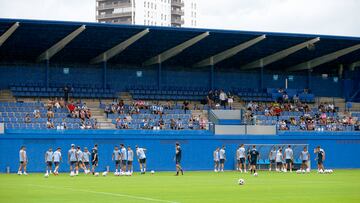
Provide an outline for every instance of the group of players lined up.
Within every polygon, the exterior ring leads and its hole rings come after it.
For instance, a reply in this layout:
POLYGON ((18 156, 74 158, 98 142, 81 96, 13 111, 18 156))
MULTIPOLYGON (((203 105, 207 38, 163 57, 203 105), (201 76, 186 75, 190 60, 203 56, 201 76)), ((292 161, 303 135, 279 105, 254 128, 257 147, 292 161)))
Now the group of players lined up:
MULTIPOLYGON (((79 170, 82 169, 86 175, 90 173, 91 171, 94 176, 99 159, 98 156, 98 146, 99 145, 95 144, 90 153, 87 147, 84 147, 84 151, 82 151, 80 146, 75 147, 75 145, 71 143, 71 147, 68 152, 68 162, 70 166, 70 175, 75 176, 79 174, 79 170)), ((133 173, 133 163, 134 153, 130 146, 125 148, 124 144, 120 144, 120 148, 116 145, 112 154, 112 159, 115 163, 115 174, 128 172, 129 173, 133 173)), ((61 149, 62 148, 58 147, 55 152, 50 147, 45 153, 45 157, 46 171, 45 176, 48 176, 50 174, 59 175, 59 169, 60 165, 63 159, 62 158, 61 149), (55 166, 53 171, 53 165, 55 166)), ((27 175, 27 169, 28 157, 26 151, 26 147, 23 146, 20 148, 19 155, 20 164, 17 175, 27 175)), ((146 154, 145 156, 146 149, 136 146, 136 155, 138 159, 140 166, 141 173, 144 174, 146 171, 146 154)))
MULTIPOLYGON (((269 167, 270 172, 274 167, 275 171, 282 172, 292 171, 294 160, 294 152, 289 144, 283 153, 282 147, 278 147, 278 149, 275 147, 272 148, 269 154, 269 158, 270 162, 269 167)), ((236 151, 237 166, 237 170, 241 172, 247 172, 247 167, 252 173, 256 173, 257 162, 260 156, 260 154, 256 148, 256 145, 253 145, 251 149, 246 150, 244 144, 241 144, 236 151)), ((222 148, 217 147, 213 153, 214 165, 214 172, 224 172, 224 164, 226 160, 226 155, 225 146, 220 147, 222 148)), ((318 145, 314 150, 316 157, 315 159, 317 162, 318 171, 325 171, 323 163, 325 159, 325 151, 318 145)), ((301 164, 301 170, 309 170, 310 153, 308 151, 307 147, 304 147, 300 154, 301 164)))

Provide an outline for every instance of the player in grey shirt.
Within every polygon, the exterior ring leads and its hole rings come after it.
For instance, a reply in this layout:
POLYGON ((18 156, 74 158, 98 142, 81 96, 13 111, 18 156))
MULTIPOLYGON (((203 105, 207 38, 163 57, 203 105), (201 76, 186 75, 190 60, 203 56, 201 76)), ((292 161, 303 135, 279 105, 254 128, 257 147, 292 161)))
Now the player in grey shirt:
POLYGON ((56 151, 53 154, 52 161, 53 161, 55 166, 54 175, 58 175, 59 165, 60 167, 60 163, 62 160, 61 149, 59 146, 56 151))
POLYGON ((136 153, 138 160, 141 172, 141 174, 145 174, 146 170, 146 155, 145 153, 146 149, 144 148, 138 147, 136 144, 136 153))
POLYGON ((219 161, 220 163, 219 152, 220 148, 218 146, 213 153, 214 165, 214 172, 216 172, 220 171, 220 167, 219 164, 220 166, 219 161))
POLYGON ((79 168, 81 168, 85 173, 85 174, 87 173, 87 169, 83 162, 84 157, 83 156, 83 151, 82 153, 81 148, 82 147, 78 146, 76 152, 77 163, 76 168, 76 174, 77 176, 79 172, 79 168))
POLYGON ((277 152, 276 147, 275 145, 271 150, 269 154, 269 163, 270 161, 269 166, 269 171, 273 170, 272 169, 272 167, 276 168, 276 164, 275 161, 277 152))
POLYGON ((245 144, 241 144, 238 149, 236 153, 238 164, 238 170, 242 173, 244 169, 245 174, 246 172, 246 168, 245 164, 246 158, 245 160, 246 156, 246 151, 244 145, 245 144))
POLYGON ((285 168, 286 172, 289 167, 290 171, 291 173, 292 171, 293 155, 293 150, 291 149, 291 145, 288 145, 288 146, 285 150, 284 154, 286 163, 285 166, 285 168))
POLYGON ((21 146, 19 153, 19 157, 20 165, 18 171, 18 173, 16 174, 20 175, 25 174, 23 175, 28 175, 26 171, 27 169, 28 158, 27 157, 26 148, 25 146, 21 146), (22 172, 23 169, 23 174, 22 172))
POLYGON ((310 159, 310 155, 307 149, 307 147, 304 147, 303 151, 301 151, 300 158, 302 161, 301 169, 304 170, 305 170, 309 168, 308 163, 308 162, 310 159))
POLYGON ((49 173, 52 174, 52 167, 53 161, 52 163, 53 156, 53 152, 51 147, 45 152, 45 156, 46 170, 46 175, 49 175, 49 173))
POLYGON ((74 143, 73 145, 72 143, 71 148, 68 152, 68 162, 70 165, 70 174, 73 175, 74 175, 74 171, 76 166, 77 161, 77 157, 75 147, 74 143))
POLYGON ((127 158, 127 151, 124 145, 125 144, 120 144, 121 148, 120 147, 121 162, 121 172, 126 172, 127 158))
POLYGON ((86 170, 85 172, 86 174, 90 172, 90 160, 91 154, 86 146, 85 148, 84 146, 83 159, 83 163, 85 166, 86 170))
POLYGON ((128 146, 127 149, 127 169, 129 173, 133 173, 133 163, 134 153, 130 146, 128 146))
POLYGON ((116 146, 115 145, 112 155, 112 160, 115 161, 115 176, 118 172, 119 169, 120 171, 120 163, 121 159, 120 152, 119 148, 116 146))
POLYGON ((220 169, 222 173, 224 170, 224 165, 226 158, 225 146, 222 146, 222 147, 219 152, 220 164, 220 169))

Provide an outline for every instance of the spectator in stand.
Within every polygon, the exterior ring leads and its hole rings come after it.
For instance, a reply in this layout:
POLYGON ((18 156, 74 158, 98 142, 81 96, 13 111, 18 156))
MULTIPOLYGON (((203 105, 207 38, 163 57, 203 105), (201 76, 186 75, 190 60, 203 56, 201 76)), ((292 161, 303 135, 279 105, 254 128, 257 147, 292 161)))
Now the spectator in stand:
POLYGON ((68 129, 67 124, 64 118, 63 117, 61 124, 60 122, 60 127, 59 125, 60 129, 67 129, 67 127, 68 129))
POLYGON ((176 123, 174 119, 172 118, 171 117, 170 124, 170 129, 175 130, 176 130, 176 123))
POLYGON ((207 99, 208 105, 211 109, 212 108, 214 104, 214 95, 212 90, 210 90, 207 96, 207 99))
POLYGON ((141 126, 142 129, 150 129, 150 126, 148 121, 145 117, 142 121, 141 126))
POLYGON ((204 130, 205 128, 206 130, 206 122, 204 118, 200 118, 199 125, 200 129, 204 130))
POLYGON ((106 117, 107 118, 108 118, 108 114, 112 112, 109 106, 107 104, 105 107, 104 113, 105 111, 106 117))
POLYGON ((69 94, 72 90, 73 89, 69 86, 71 85, 65 85, 65 87, 63 89, 65 101, 67 103, 69 100, 69 94))
POLYGON ((124 114, 125 106, 125 105, 123 100, 120 100, 117 106, 117 112, 120 114, 124 114))
POLYGON ((183 103, 183 107, 181 108, 183 108, 185 115, 189 109, 189 105, 190 103, 189 102, 185 100, 183 103))
POLYGON ((128 113, 126 117, 127 120, 130 125, 132 122, 132 117, 130 113, 128 113))
POLYGON ((226 93, 222 90, 220 90, 219 97, 221 107, 222 105, 224 109, 226 109, 226 105, 227 97, 226 93))
POLYGON ((34 110, 33 115, 35 116, 33 117, 37 119, 41 117, 40 111, 38 107, 34 110))
POLYGON ((126 117, 124 117, 122 125, 122 129, 129 129, 129 127, 128 122, 126 117))
POLYGON ((179 117, 176 123, 176 128, 177 130, 181 130, 184 129, 182 121, 181 117, 180 119, 179 117))
POLYGON ((64 100, 65 99, 61 98, 60 97, 59 104, 61 108, 65 108, 66 105, 64 100))
POLYGON ((31 119, 29 114, 26 114, 25 119, 24 118, 25 123, 31 123, 31 119))
POLYGON ((50 129, 54 128, 54 124, 50 118, 48 118, 46 123, 46 127, 49 129, 50 129))
POLYGON ((194 118, 192 117, 190 117, 188 123, 188 128, 190 129, 194 129, 194 118))
POLYGON ((47 117, 50 118, 54 118, 54 113, 51 107, 48 107, 47 113, 47 117))
POLYGON ((56 97, 54 104, 54 106, 56 109, 60 109, 61 107, 61 106, 58 100, 57 99, 56 97))
POLYGON ((293 100, 294 104, 298 103, 300 100, 299 99, 299 95, 297 93, 293 96, 293 100))
POLYGON ((92 128, 94 129, 98 129, 99 128, 97 119, 95 118, 92 124, 92 128))
POLYGON ((76 106, 72 103, 74 102, 71 102, 67 104, 67 108, 70 114, 72 114, 75 110, 76 106))
POLYGON ((232 109, 232 108, 234 100, 234 97, 229 91, 227 95, 228 97, 227 101, 230 109, 231 111, 232 109))
POLYGON ((165 123, 163 119, 161 117, 158 122, 158 127, 161 129, 159 130, 165 129, 165 123))

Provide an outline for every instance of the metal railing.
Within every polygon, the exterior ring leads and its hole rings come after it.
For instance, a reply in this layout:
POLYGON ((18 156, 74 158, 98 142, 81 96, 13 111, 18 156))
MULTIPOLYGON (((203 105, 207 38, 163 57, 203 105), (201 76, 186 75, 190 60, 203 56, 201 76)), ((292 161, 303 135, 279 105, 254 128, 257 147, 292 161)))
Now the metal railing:
POLYGON ((97 20, 105 19, 114 18, 124 17, 128 17, 132 15, 131 12, 125 12, 123 13, 115 13, 109 14, 97 15, 97 20))

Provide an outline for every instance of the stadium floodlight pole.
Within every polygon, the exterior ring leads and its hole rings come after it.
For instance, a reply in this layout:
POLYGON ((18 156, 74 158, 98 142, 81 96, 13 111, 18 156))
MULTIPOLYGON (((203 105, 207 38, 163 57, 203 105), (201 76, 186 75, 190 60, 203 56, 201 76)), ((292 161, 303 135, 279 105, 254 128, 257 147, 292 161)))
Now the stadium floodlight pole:
POLYGON ((209 36, 209 32, 205 32, 180 44, 161 53, 156 56, 149 59, 143 63, 143 66, 150 66, 154 64, 161 63, 162 63, 171 58, 177 55, 186 49, 195 44, 201 40, 209 36))
POLYGON ((206 66, 215 65, 220 62, 232 57, 233 56, 246 49, 260 42, 265 39, 266 39, 266 35, 262 35, 260 36, 240 44, 236 46, 221 52, 217 54, 203 60, 193 65, 195 67, 202 67, 206 66))
POLYGON ((0 37, 0 46, 2 46, 5 41, 13 34, 20 25, 19 22, 14 23, 5 33, 3 33, 0 37))
POLYGON ((359 44, 343 49, 324 55, 305 62, 299 64, 294 66, 287 69, 285 70, 288 71, 299 71, 308 69, 312 69, 319 66, 323 64, 337 59, 338 58, 343 56, 360 49, 360 44, 359 44))
POLYGON ((283 50, 270 55, 265 57, 249 63, 245 65, 240 69, 244 70, 253 69, 263 67, 280 60, 294 53, 309 46, 310 45, 314 44, 319 41, 320 41, 320 38, 318 37, 315 38, 310 40, 296 45, 283 50))
POLYGON ((45 60, 50 60, 51 58, 52 57, 60 51, 76 37, 86 29, 86 27, 87 26, 83 25, 81 26, 71 33, 55 44, 48 49, 40 55, 37 59, 38 62, 45 60))
POLYGON ((123 51, 128 47, 134 43, 138 40, 145 36, 145 35, 149 33, 149 29, 148 28, 136 34, 124 41, 106 51, 102 53, 96 57, 90 60, 90 64, 94 64, 102 62, 107 61, 117 55, 123 51))

